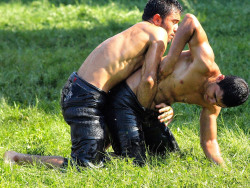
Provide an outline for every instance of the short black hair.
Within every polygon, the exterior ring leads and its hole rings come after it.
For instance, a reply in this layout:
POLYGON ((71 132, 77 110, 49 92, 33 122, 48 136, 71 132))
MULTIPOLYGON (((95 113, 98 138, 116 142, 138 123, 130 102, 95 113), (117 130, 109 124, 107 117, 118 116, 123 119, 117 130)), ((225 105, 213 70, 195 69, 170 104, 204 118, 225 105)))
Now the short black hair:
POLYGON ((249 90, 247 82, 241 78, 236 76, 231 76, 225 76, 225 78, 218 83, 218 84, 223 91, 222 102, 227 107, 232 107, 240 105, 244 103, 248 98, 249 94, 249 90))
POLYGON ((182 7, 178 1, 176 0, 149 0, 146 5, 144 9, 144 14, 143 12, 142 19, 143 21, 147 21, 152 18, 155 14, 159 14, 163 19, 170 14, 173 9, 176 8, 180 11, 181 14, 182 10, 182 7))

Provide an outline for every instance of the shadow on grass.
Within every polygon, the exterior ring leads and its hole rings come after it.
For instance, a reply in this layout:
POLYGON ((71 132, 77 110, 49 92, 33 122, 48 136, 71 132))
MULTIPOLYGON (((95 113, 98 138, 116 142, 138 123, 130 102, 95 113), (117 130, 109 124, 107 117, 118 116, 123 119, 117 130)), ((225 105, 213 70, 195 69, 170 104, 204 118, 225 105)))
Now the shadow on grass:
MULTIPOLYGON (((104 0, 48 0, 49 3, 55 6, 66 5, 83 5, 96 6, 104 6, 108 4, 113 3, 117 4, 119 7, 129 9, 136 7, 142 12, 148 0, 104 0)), ((185 12, 186 11, 190 11, 194 10, 194 4, 192 1, 184 0, 178 0, 179 2, 182 6, 185 12)), ((37 0, 11 0, 13 1, 7 0, 3 0, 0 2, 5 3, 21 2, 23 4, 29 4, 33 3, 35 4, 39 1, 37 0)))
MULTIPOLYGON (((136 7, 141 10, 143 10, 147 0, 129 0, 131 1, 123 0, 48 0, 49 3, 54 5, 55 6, 66 5, 80 5, 82 4, 92 6, 103 6, 112 3, 114 3, 124 8, 132 8, 136 7)), ((23 4, 29 4, 33 3, 35 4, 39 1, 37 0, 11 0, 13 1, 7 0, 3 0, 0 2, 4 3, 8 3, 19 2, 23 4)))
POLYGON ((24 107, 35 105, 37 101, 48 103, 55 101, 59 102, 61 89, 69 76, 73 71, 77 71, 84 60, 88 55, 99 43, 131 26, 131 23, 118 23, 112 20, 105 25, 100 24, 91 29, 71 29, 67 30, 63 29, 56 29, 25 31, 18 31, 0 30, 0 52, 0 64, 1 68, 0 75, 0 97, 6 98, 9 104, 17 103, 24 107))
MULTIPOLYGON (((37 100, 49 104, 42 106, 42 109, 49 111, 54 109, 55 104, 59 105, 60 91, 68 77, 71 73, 79 68, 81 64, 91 51, 100 43, 111 36, 118 33, 132 25, 131 23, 119 23, 114 20, 108 21, 106 25, 99 24, 98 21, 88 15, 82 14, 80 19, 84 20, 85 16, 95 23, 95 27, 91 29, 54 29, 30 31, 22 31, 0 30, 0 65, 1 69, 0 74, 0 97, 7 98, 10 104, 18 103, 24 107, 31 105, 35 105, 37 100)), ((224 5, 223 0, 213 1, 211 6, 207 6, 204 0, 195 3, 192 8, 201 13, 199 17, 203 19, 205 28, 210 40, 216 56, 216 60, 224 73, 226 69, 227 74, 232 72, 237 73, 249 81, 249 74, 247 74, 247 69, 241 69, 249 66, 248 58, 249 47, 243 39, 249 37, 247 19, 242 19, 247 17, 248 10, 245 6, 241 6, 242 2, 230 1, 228 7, 222 8, 224 5), (212 10, 216 14, 209 14, 212 10), (233 55, 231 54, 240 54, 241 55, 233 55), (229 16, 233 14, 233 18, 229 16)), ((145 7, 146 0, 142 1, 108 0, 109 1, 97 0, 58 0, 54 1, 57 6, 61 3, 65 5, 86 4, 94 6, 101 6, 112 2, 117 3, 123 6, 131 6, 145 7)), ((233 113, 245 112, 249 107, 246 105, 228 110, 223 110, 225 114, 229 116, 233 113)), ((36 2, 32 0, 15 0, 25 4, 36 2)), ((11 3, 15 1, 4 0, 0 2, 11 3)), ((190 1, 180 1, 184 3, 190 1)))

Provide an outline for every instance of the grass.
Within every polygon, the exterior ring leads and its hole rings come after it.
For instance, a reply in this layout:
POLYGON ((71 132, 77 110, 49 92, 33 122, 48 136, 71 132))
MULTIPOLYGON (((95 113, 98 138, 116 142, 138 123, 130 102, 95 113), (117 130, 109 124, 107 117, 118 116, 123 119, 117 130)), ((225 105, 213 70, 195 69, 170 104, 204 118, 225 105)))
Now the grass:
MULTIPOLYGON (((70 132, 69 127, 64 121, 59 107, 60 91, 68 76, 79 67, 88 54, 101 42, 107 38, 123 30, 141 20, 141 16, 146 0, 133 1, 117 0, 53 0, 1 0, 0 5, 0 125, 1 130, 0 139, 0 156, 7 150, 14 150, 19 152, 32 154, 70 156, 70 132)), ((171 153, 164 157, 149 157, 145 167, 134 167, 131 160, 114 159, 103 169, 82 169, 82 173, 71 167, 65 171, 57 169, 49 169, 45 166, 31 165, 21 166, 4 164, 2 158, 0 158, 0 187, 249 187, 249 156, 250 152, 249 143, 249 102, 247 101, 244 105, 230 109, 223 109, 218 119, 218 139, 227 168, 222 168, 213 164, 206 159, 199 144, 199 117, 200 109, 194 105, 174 104, 175 120, 170 126, 181 148, 181 153, 171 153)), ((231 74, 238 75, 244 78, 250 83, 249 66, 249 42, 250 36, 248 19, 250 15, 249 2, 232 0, 213 0, 209 2, 204 0, 181 0, 186 12, 194 13, 201 22, 208 36, 211 45, 214 50, 217 63, 224 74, 231 74)))

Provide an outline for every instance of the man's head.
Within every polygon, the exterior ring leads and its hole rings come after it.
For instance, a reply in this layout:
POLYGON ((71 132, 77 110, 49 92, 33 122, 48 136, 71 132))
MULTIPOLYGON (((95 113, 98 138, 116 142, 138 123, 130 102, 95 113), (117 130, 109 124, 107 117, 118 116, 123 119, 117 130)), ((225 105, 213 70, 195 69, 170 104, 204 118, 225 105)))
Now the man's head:
POLYGON ((244 103, 248 98, 249 94, 249 90, 248 85, 246 82, 246 81, 239 77, 235 76, 225 76, 225 78, 218 83, 219 86, 223 92, 222 100, 223 104, 227 107, 232 107, 240 105, 244 103))
POLYGON ((168 42, 170 42, 173 38, 178 27, 178 24, 180 20, 180 16, 182 11, 182 7, 181 6, 177 0, 149 0, 144 9, 144 12, 142 17, 143 21, 148 21, 154 24, 163 28, 167 31, 168 35, 168 42))
POLYGON ((219 75, 217 78, 215 83, 212 83, 208 86, 204 95, 204 98, 208 103, 223 107, 234 107, 242 104, 248 99, 249 93, 248 85, 245 80, 239 77, 235 76, 229 76, 219 75))

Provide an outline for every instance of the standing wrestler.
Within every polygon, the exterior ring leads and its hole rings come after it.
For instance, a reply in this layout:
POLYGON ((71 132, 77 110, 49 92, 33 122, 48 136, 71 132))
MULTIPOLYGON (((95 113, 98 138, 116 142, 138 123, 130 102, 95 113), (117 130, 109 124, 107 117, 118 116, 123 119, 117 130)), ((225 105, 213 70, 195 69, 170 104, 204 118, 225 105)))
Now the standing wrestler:
POLYGON ((111 133, 112 145, 116 154, 134 157, 136 162, 143 163, 145 156, 145 142, 148 147, 156 153, 158 149, 162 152, 163 147, 168 147, 168 139, 165 139, 167 130, 164 130, 164 125, 154 122, 150 125, 146 127, 144 123, 148 113, 144 109, 148 107, 153 110, 156 104, 165 103, 171 105, 177 102, 192 104, 196 104, 202 108, 200 119, 200 142, 205 155, 211 160, 217 164, 224 164, 224 163, 217 140, 217 124, 216 120, 222 107, 230 107, 237 106, 243 103, 247 100, 249 93, 248 85, 243 79, 233 76, 226 76, 222 75, 217 64, 215 63, 213 50, 209 44, 206 34, 196 17, 188 13, 179 27, 171 46, 168 54, 163 60, 160 65, 160 79, 158 83, 157 93, 152 103, 146 103, 137 97, 140 93, 141 75, 141 70, 139 70, 132 75, 125 81, 113 88, 110 93, 109 112, 107 115, 109 128, 111 133), (189 50, 183 51, 185 44, 189 44, 189 50), (151 134, 156 131, 156 134, 151 134))
MULTIPOLYGON (((104 130, 106 125, 103 114, 103 109, 106 104, 107 92, 117 84, 125 79, 140 67, 142 67, 141 74, 142 78, 138 87, 140 91, 136 93, 142 104, 151 104, 157 88, 157 69, 168 43, 174 36, 177 30, 182 8, 177 0, 149 0, 144 10, 143 21, 112 37, 106 40, 93 50, 76 73, 72 73, 62 91, 61 103, 64 119, 71 127, 71 139, 72 143, 71 154, 72 159, 80 166, 92 166, 102 162, 104 150, 104 130)), ((32 162, 35 160, 50 164, 54 166, 60 166, 67 165, 67 160, 62 157, 33 156, 21 154, 19 156, 12 152, 6 152, 5 159, 21 162, 32 162)))

